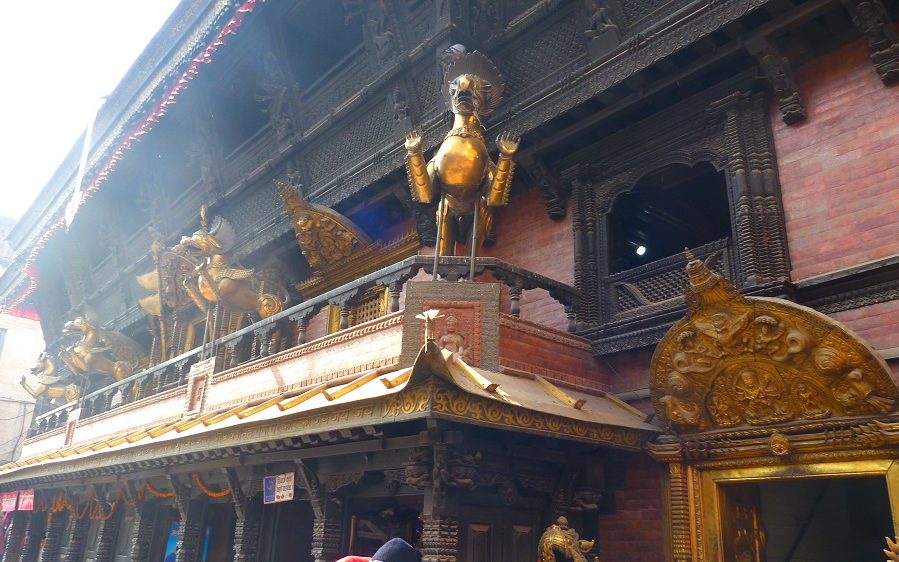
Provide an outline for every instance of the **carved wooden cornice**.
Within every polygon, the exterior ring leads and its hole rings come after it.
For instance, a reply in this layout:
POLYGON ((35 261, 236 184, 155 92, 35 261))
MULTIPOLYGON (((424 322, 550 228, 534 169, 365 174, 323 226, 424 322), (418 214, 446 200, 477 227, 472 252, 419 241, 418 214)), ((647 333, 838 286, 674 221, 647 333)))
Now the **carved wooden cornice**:
POLYGON ((899 254, 828 274, 809 278, 796 282, 796 291, 799 302, 827 314, 899 299, 899 254))
POLYGON ((730 468, 744 466, 775 465, 787 462, 799 464, 863 459, 894 458, 899 450, 899 418, 880 418, 828 420, 827 422, 794 424, 789 426, 763 428, 753 431, 721 431, 678 437, 665 436, 646 446, 649 453, 657 461, 673 463, 687 462, 700 468, 730 468))

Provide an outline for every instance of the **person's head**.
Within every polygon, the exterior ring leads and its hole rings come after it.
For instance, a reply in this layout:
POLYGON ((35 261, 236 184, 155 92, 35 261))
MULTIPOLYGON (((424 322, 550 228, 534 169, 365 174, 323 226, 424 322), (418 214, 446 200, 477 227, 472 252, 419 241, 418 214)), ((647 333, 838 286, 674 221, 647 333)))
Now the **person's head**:
POLYGON ((371 558, 372 562, 420 562, 420 555, 414 548, 402 539, 398 538, 392 538, 380 548, 379 548, 371 558))

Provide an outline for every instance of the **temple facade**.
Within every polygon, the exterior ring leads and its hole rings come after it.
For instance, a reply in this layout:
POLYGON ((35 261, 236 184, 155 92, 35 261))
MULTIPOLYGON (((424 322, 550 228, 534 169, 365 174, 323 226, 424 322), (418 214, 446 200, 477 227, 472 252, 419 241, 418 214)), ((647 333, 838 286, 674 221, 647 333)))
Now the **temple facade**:
POLYGON ((266 0, 183 0, 100 110, 90 138, 78 143, 7 237, 16 257, 0 278, 1 311, 36 311, 43 329, 45 348, 16 378, 37 402, 19 460, 0 466, 4 561, 332 562, 348 554, 370 555, 392 536, 406 539, 427 562, 864 561, 899 560, 899 388, 899 89, 899 4, 890 0, 266 0), (84 142, 90 151, 82 182, 74 186, 84 142))

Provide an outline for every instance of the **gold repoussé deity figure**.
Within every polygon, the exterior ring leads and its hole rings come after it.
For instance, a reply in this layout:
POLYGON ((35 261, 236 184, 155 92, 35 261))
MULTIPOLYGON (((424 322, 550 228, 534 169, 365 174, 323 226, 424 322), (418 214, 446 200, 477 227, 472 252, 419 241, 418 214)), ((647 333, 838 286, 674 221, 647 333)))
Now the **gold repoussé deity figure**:
POLYGON ((497 69, 484 54, 475 51, 458 57, 447 71, 444 94, 448 99, 454 114, 453 128, 448 133, 432 159, 426 163, 422 151, 422 131, 414 130, 406 134, 407 167, 413 199, 421 203, 430 203, 442 194, 437 213, 438 232, 437 255, 454 255, 455 243, 474 241, 473 256, 483 242, 492 225, 492 207, 504 206, 508 200, 514 168, 513 156, 518 149, 520 137, 513 132, 503 132, 495 141, 500 154, 497 164, 491 160, 484 137, 481 118, 491 113, 501 101, 504 85, 497 69))

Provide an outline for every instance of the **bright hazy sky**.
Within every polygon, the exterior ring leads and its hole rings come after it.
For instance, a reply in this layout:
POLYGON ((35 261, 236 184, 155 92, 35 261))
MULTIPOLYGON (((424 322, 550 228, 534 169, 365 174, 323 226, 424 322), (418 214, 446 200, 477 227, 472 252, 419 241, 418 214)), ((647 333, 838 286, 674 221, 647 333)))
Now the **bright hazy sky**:
POLYGON ((5 23, 0 38, 0 139, 0 215, 18 217, 23 214, 85 128, 91 112, 100 98, 110 93, 177 4, 179 0, 11 0, 0 3, 5 23))

